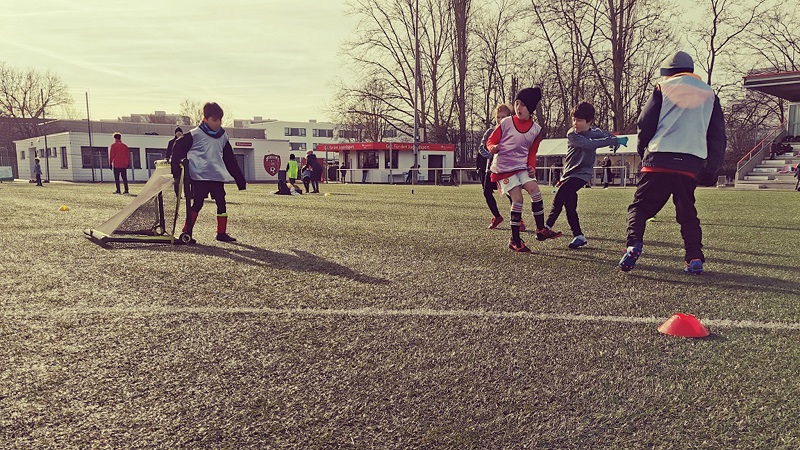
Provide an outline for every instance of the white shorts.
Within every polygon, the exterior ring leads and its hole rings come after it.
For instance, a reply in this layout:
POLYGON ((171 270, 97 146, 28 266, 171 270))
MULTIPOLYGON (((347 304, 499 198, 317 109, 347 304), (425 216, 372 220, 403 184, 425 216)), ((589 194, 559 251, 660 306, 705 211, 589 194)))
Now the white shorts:
POLYGON ((532 181, 537 182, 536 178, 529 175, 527 170, 524 170, 517 173, 497 182, 498 187, 501 193, 505 195, 509 195, 510 190, 518 186, 522 186, 527 183, 532 181))

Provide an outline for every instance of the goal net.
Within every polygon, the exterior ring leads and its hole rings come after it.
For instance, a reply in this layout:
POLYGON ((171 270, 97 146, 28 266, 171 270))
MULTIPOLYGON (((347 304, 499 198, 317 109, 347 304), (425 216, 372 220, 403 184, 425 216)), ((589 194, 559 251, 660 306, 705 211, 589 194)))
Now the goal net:
POLYGON ((84 233, 92 240, 102 245, 114 242, 151 243, 174 243, 177 239, 175 235, 175 221, 179 207, 180 197, 176 195, 170 164, 164 160, 155 162, 155 170, 141 191, 130 204, 122 209, 98 227, 85 229, 84 233))

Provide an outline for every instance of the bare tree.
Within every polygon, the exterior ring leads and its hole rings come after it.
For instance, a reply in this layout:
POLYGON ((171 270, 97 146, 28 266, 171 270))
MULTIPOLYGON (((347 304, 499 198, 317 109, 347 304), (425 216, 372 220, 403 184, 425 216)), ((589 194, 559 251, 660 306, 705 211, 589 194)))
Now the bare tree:
POLYGON ((524 42, 519 33, 512 31, 516 21, 521 20, 520 8, 517 0, 498 0, 493 3, 487 3, 475 10, 471 25, 471 36, 474 42, 470 65, 472 82, 470 83, 478 91, 481 98, 478 109, 472 112, 487 129, 493 120, 493 110, 496 104, 508 102, 510 86, 505 85, 514 72, 509 61, 509 56, 513 50, 524 42))
POLYGON ((766 12, 765 7, 765 0, 699 0, 696 5, 704 11, 697 15, 703 19, 696 24, 692 32, 700 39, 692 39, 688 41, 704 45, 692 45, 699 64, 707 73, 706 82, 711 86, 715 68, 720 58, 732 58, 741 57, 741 52, 736 51, 744 44, 744 40, 747 36, 746 31, 762 20, 766 12))
POLYGON ((800 71, 800 39, 797 39, 797 23, 800 23, 800 13, 795 4, 787 2, 778 7, 770 9, 762 16, 760 20, 747 30, 747 39, 743 39, 742 45, 749 49, 754 58, 750 63, 752 67, 775 71, 800 71))
MULTIPOLYGON (((44 117, 54 115, 64 107, 71 105, 74 99, 69 95, 67 87, 58 75, 50 71, 40 72, 34 69, 20 70, 0 61, 0 117, 20 119, 40 119, 44 117)), ((20 125, 24 127, 26 131, 32 133, 38 131, 35 121, 19 121, 20 125)))
POLYGON ((455 66, 457 73, 455 80, 455 98, 456 108, 458 112, 458 144, 460 155, 460 161, 464 162, 467 158, 466 152, 467 124, 466 84, 469 50, 468 43, 469 41, 468 34, 471 0, 451 0, 450 3, 453 14, 453 19, 455 35, 454 56, 455 66))
MULTIPOLYGON (((388 90, 384 81, 372 79, 365 82, 357 89, 340 88, 335 101, 333 112, 335 117, 334 121, 338 128, 349 131, 358 131, 357 135, 353 135, 353 139, 363 140, 371 142, 382 142, 396 123, 389 120, 390 111, 384 99, 385 94, 388 90)), ((404 129, 401 131, 406 133, 409 131, 404 129)), ((398 133, 390 133, 394 136, 398 133)))
MULTIPOLYGON (((415 0, 351 0, 350 13, 361 17, 358 32, 344 48, 344 53, 352 60, 357 79, 364 80, 381 80, 386 88, 383 97, 385 116, 391 127, 411 137, 414 119, 414 95, 415 83, 419 91, 418 111, 421 127, 426 133, 427 140, 433 142, 448 142, 455 109, 453 98, 452 45, 453 41, 452 16, 449 11, 449 0, 420 0, 419 5, 419 18, 415 17, 415 0), (419 20, 419 34, 421 71, 415 74, 415 38, 414 31, 415 19, 419 20)), ((364 85, 342 86, 353 94, 369 97, 364 85)))
POLYGON ((203 115, 203 106, 205 102, 197 100, 185 99, 179 103, 179 113, 190 121, 185 125, 197 125, 202 121, 203 115))

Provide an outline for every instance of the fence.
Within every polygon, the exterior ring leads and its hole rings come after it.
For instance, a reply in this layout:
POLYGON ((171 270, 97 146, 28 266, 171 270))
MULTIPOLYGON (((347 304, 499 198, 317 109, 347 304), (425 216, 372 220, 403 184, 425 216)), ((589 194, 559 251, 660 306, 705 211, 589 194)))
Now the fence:
MULTIPOLYGON (((408 176, 408 171, 381 169, 347 169, 337 168, 335 180, 341 183, 356 183, 407 184, 411 181, 408 176)), ((459 186, 463 184, 478 184, 482 181, 479 177, 475 168, 419 168, 416 183, 452 186, 459 186)), ((610 167, 612 174, 609 184, 624 187, 637 184, 639 173, 631 170, 628 166, 619 165, 610 167)), ((563 168, 545 167, 536 169, 537 181, 543 185, 555 185, 560 178, 563 168)), ((591 184, 599 184, 603 182, 603 172, 605 168, 601 166, 595 166, 591 184)), ((334 181, 332 176, 329 181, 334 181)))

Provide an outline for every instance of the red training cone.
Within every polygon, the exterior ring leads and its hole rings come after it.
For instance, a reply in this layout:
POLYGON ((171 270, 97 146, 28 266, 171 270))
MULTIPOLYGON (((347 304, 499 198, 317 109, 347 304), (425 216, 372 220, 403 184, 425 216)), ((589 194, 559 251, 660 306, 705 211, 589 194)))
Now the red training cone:
POLYGON ((697 338, 707 337, 710 333, 701 323, 696 317, 690 314, 676 313, 658 328, 658 331, 664 334, 682 337, 697 338))

